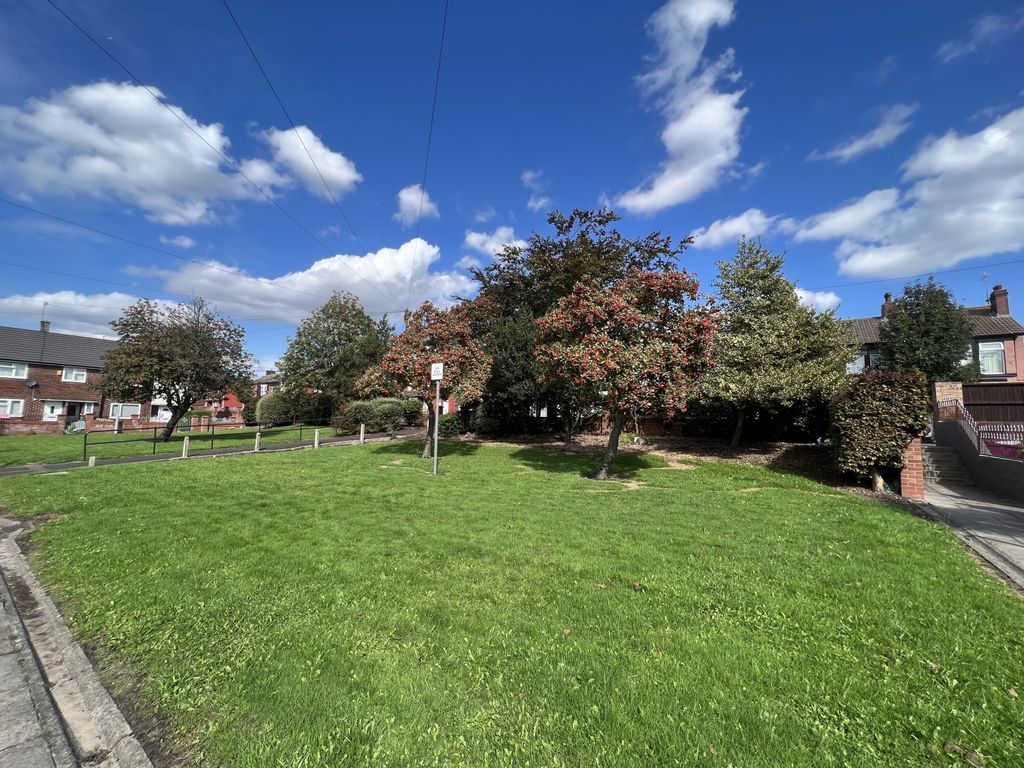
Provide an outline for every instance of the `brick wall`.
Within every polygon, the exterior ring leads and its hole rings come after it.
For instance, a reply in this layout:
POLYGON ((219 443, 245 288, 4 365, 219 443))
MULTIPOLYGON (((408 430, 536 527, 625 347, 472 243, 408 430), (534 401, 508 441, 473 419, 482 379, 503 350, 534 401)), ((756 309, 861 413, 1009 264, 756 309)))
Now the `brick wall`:
POLYGON ((939 401, 947 399, 955 399, 963 402, 963 387, 961 382, 934 382, 934 392, 935 400, 939 401))
POLYGON ((916 500, 924 500, 924 482, 922 448, 922 441, 920 436, 915 436, 906 447, 904 466, 900 473, 901 489, 901 495, 906 498, 916 500))
POLYGON ((10 398, 24 400, 23 421, 42 421, 43 413, 43 400, 96 402, 98 409, 103 400, 98 390, 103 375, 97 370, 87 370, 86 382, 82 383, 61 381, 63 367, 33 365, 29 367, 28 378, 36 381, 39 385, 32 390, 26 385, 26 379, 0 378, 0 398, 10 398))

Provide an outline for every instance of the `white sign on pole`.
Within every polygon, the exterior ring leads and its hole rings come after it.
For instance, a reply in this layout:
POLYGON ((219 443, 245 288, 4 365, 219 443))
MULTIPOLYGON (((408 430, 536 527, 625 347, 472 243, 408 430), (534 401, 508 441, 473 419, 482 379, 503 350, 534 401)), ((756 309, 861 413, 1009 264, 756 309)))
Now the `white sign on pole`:
POLYGON ((433 363, 431 366, 431 381, 439 381, 443 379, 444 363, 433 363))

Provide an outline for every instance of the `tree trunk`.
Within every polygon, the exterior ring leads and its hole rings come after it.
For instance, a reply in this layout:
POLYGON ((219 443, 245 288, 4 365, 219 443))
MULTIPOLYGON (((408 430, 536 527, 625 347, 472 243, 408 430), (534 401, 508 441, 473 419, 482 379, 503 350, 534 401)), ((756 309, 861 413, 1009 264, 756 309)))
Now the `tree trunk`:
POLYGON ((174 430, 178 423, 184 415, 190 409, 191 403, 178 406, 172 409, 171 417, 163 429, 161 436, 162 442, 168 442, 174 430))
POLYGON ((612 426, 607 445, 600 467, 596 476, 597 480, 604 480, 608 479, 610 469, 617 452, 620 435, 624 424, 625 414, 621 412, 616 412, 613 418, 612 426))
POLYGON ((571 443, 575 430, 575 415, 572 410, 568 405, 563 403, 560 409, 562 416, 564 441, 567 446, 571 443))
POLYGON ((885 489, 882 474, 876 469, 871 471, 872 490, 879 493, 884 492, 885 489))
POLYGON ((745 417, 745 406, 740 406, 738 410, 734 433, 732 438, 731 445, 732 448, 738 448, 740 444, 745 417))
POLYGON ((437 417, 437 410, 438 404, 432 400, 427 403, 428 407, 428 416, 427 431, 421 458, 426 459, 432 458, 432 446, 434 427, 435 421, 437 417))

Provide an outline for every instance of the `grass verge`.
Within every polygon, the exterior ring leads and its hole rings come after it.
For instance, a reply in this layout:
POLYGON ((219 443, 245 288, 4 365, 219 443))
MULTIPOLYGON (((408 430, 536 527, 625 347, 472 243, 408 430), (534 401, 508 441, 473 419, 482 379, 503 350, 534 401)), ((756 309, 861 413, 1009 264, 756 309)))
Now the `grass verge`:
POLYGON ((991 766, 1024 765, 1023 708, 1015 693, 1024 690, 1024 602, 980 570, 947 531, 896 509, 762 468, 711 462, 673 469, 652 456, 622 456, 623 483, 588 481, 594 457, 461 443, 444 445, 441 477, 433 479, 414 442, 365 447, 238 458, 227 461, 126 466, 60 475, 11 477, 0 481, 0 502, 17 515, 68 513, 35 532, 33 557, 43 579, 66 602, 70 623, 81 638, 102 645, 141 676, 144 706, 167 724, 178 752, 201 764, 243 766, 358 766, 951 765, 978 754, 991 766))

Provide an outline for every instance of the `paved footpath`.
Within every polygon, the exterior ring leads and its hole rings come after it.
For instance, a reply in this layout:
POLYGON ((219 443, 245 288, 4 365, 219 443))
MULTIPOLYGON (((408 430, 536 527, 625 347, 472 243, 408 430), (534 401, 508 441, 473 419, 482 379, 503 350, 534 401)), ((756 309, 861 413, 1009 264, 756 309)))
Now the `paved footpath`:
POLYGON ((40 669, 26 639, 24 628, 13 606, 13 601, 6 581, 0 577, 0 768, 58 768, 78 766, 71 749, 40 669))
POLYGON ((933 483, 926 486, 926 510, 935 518, 949 525, 967 544, 1017 586, 1024 590, 1024 507, 1020 503, 1003 498, 973 486, 933 483))

